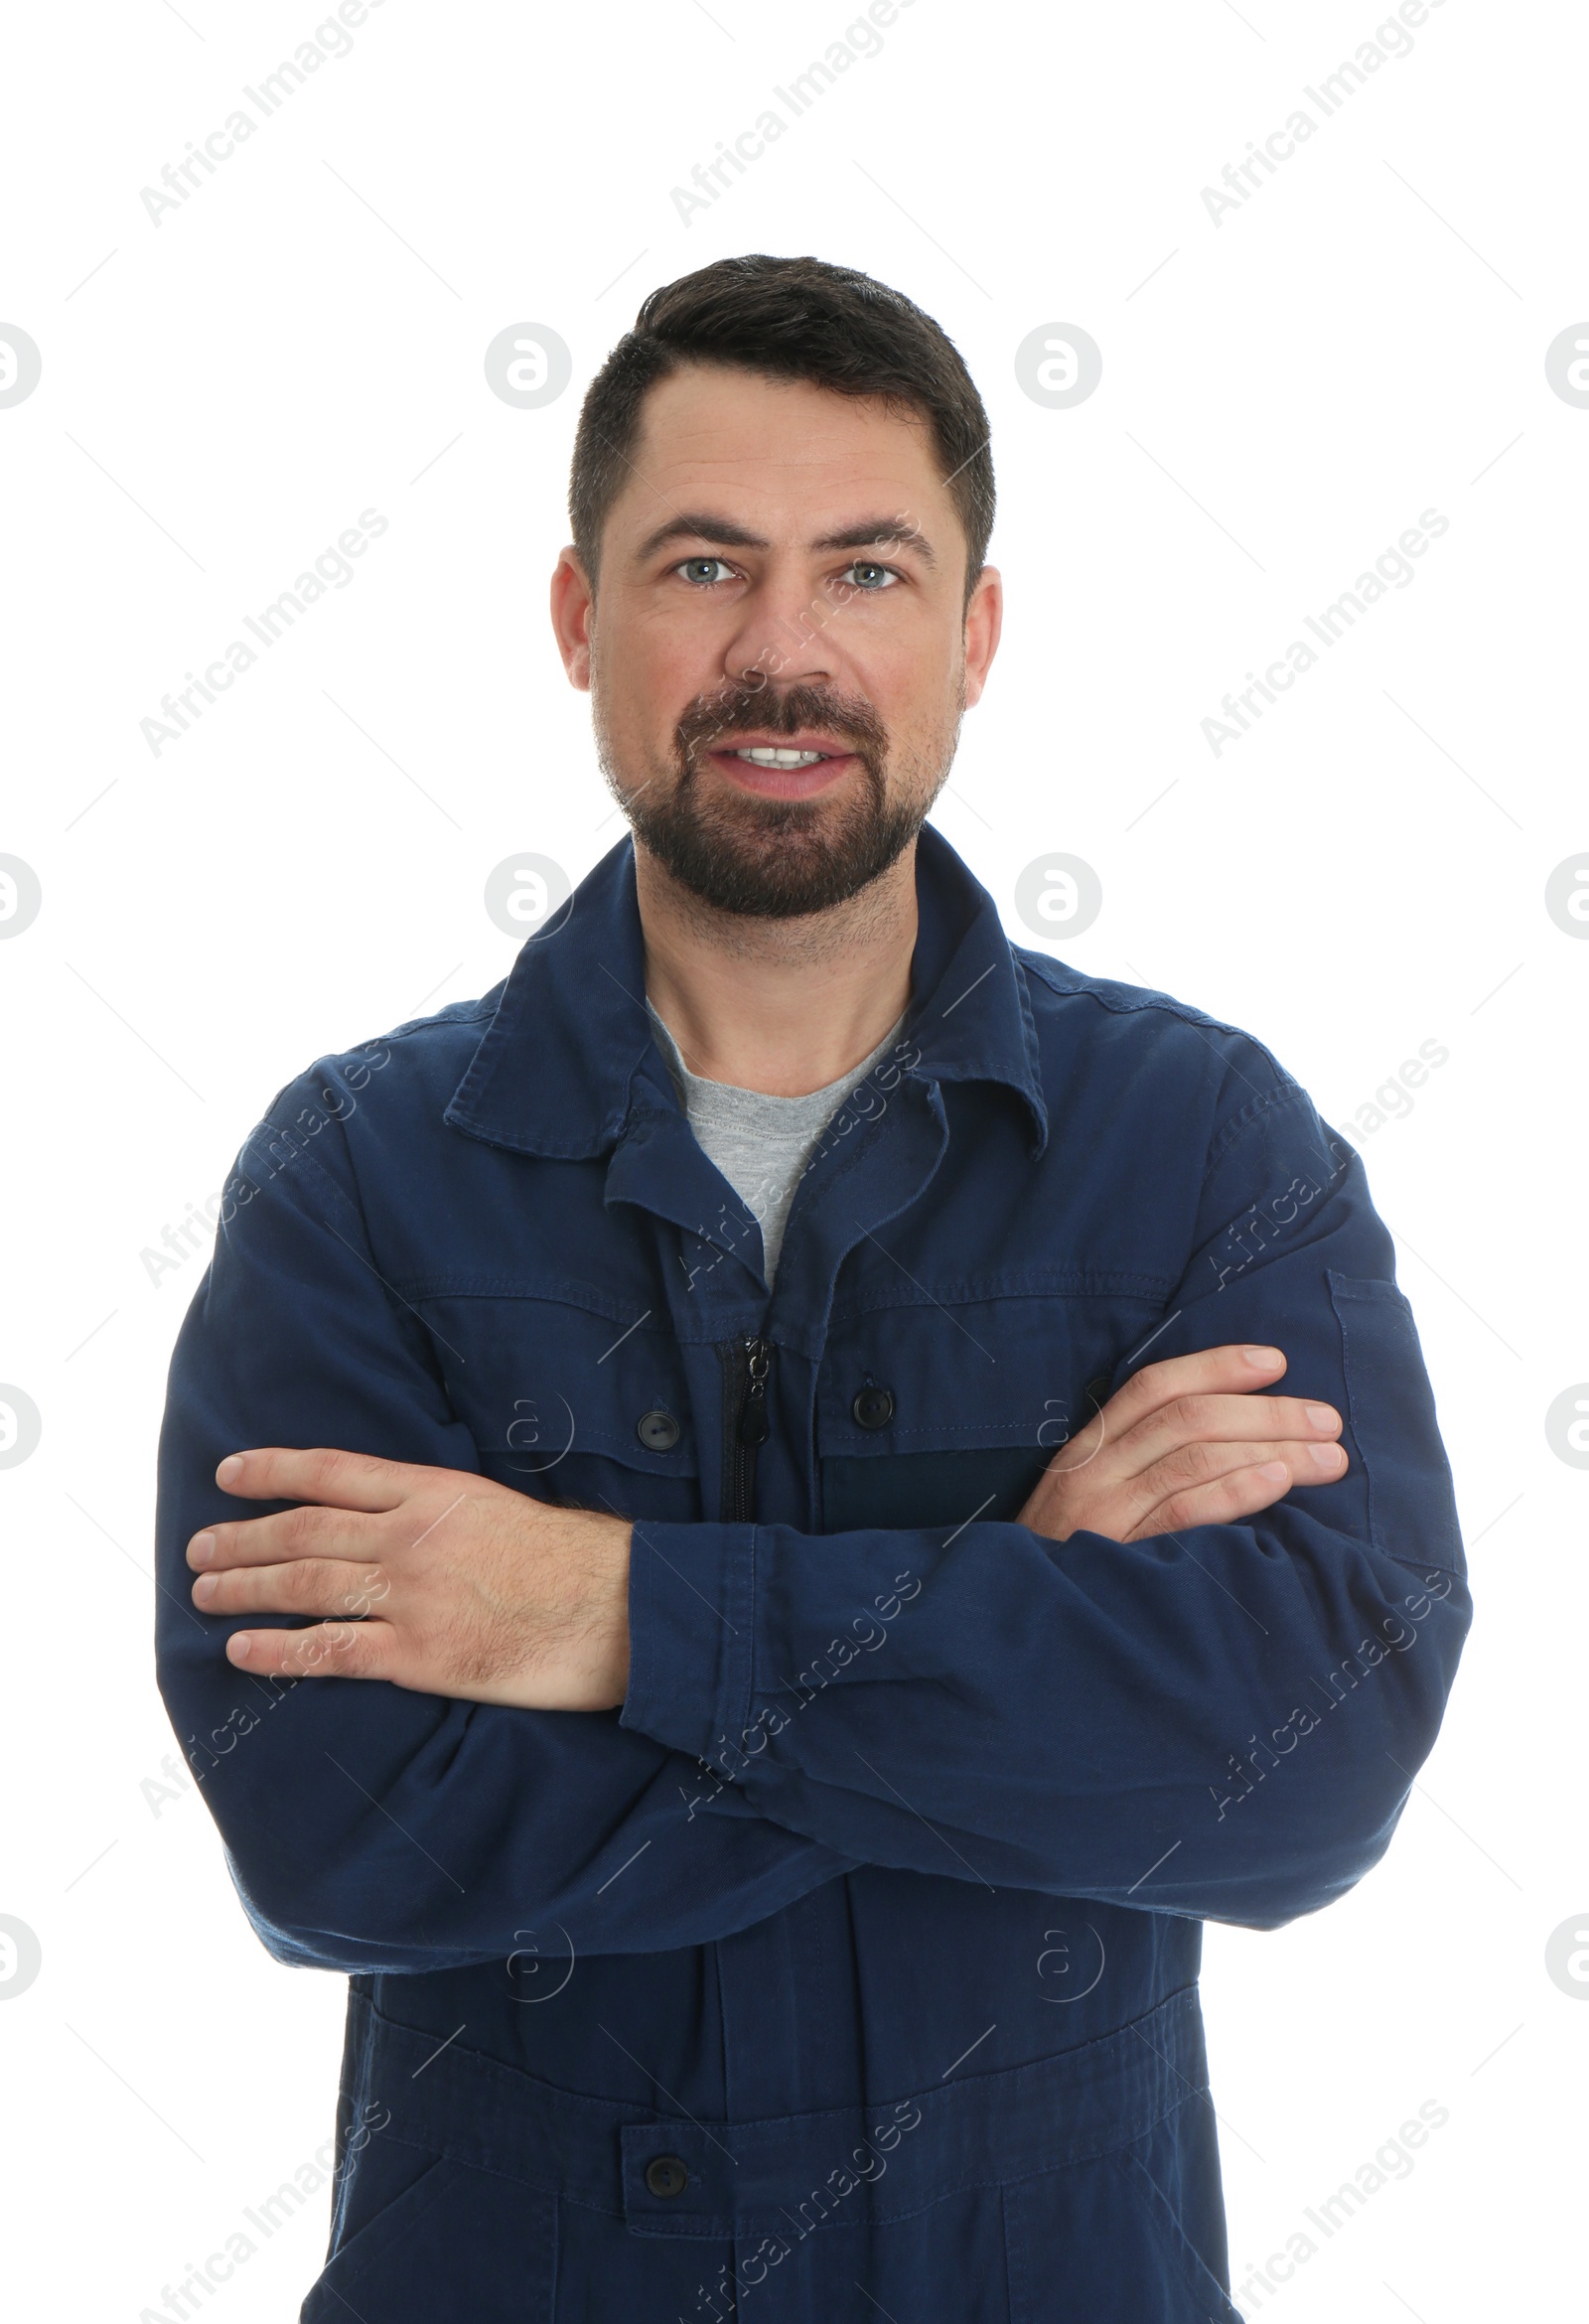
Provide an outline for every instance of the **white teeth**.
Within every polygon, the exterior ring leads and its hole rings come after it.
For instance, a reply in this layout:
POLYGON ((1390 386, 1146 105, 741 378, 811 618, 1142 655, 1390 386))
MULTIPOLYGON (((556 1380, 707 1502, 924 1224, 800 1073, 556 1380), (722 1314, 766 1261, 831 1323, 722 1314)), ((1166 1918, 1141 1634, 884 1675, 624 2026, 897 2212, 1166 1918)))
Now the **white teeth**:
POLYGON ((749 747, 738 750, 733 754, 748 762, 760 766, 780 769, 803 767, 817 763, 829 755, 816 751, 801 751, 778 748, 749 747))

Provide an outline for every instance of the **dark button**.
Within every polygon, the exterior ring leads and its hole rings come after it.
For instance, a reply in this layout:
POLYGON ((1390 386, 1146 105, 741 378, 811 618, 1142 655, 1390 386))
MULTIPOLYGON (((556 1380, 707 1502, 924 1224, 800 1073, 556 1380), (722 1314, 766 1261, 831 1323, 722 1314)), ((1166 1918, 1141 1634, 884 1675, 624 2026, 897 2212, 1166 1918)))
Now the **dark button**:
POLYGON ((664 1408, 656 1407, 644 1413, 637 1424, 637 1433, 642 1443, 649 1449, 658 1452, 668 1452, 678 1443, 681 1433, 680 1422, 664 1408))
POLYGON ((1109 1393, 1111 1375, 1103 1374, 1094 1378, 1087 1382, 1083 1392, 1086 1408, 1083 1420, 1090 1419, 1108 1397, 1109 1393))
POLYGON ((687 2167, 680 2158, 670 2155, 654 2157, 647 2166, 644 2174, 646 2186, 652 2195, 661 2198, 672 2198, 684 2193, 688 2179, 687 2167))
POLYGON ((869 1430, 881 1429, 889 1424, 895 1413, 895 1397, 889 1388, 868 1385, 857 1393, 851 1405, 852 1416, 858 1425, 869 1430))

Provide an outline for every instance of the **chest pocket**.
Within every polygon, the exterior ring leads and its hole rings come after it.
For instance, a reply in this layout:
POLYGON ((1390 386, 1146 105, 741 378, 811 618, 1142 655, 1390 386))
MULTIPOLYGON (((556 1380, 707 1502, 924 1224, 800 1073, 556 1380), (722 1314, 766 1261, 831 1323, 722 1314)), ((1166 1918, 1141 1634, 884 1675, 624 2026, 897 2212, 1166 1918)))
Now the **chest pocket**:
POLYGON ((1056 1451, 1081 1429, 1113 1388, 1115 1368, 1152 1321, 1137 1302, 1044 1294, 874 1309, 834 1319, 818 1382, 816 1428, 823 1530, 836 1531, 866 1526, 956 1527, 973 1520, 1013 1520, 1056 1451))
POLYGON ((681 1355, 672 1334, 628 1314, 599 1313, 572 1297, 492 1293, 433 1295, 416 1303, 430 1329, 452 1406, 474 1437, 483 1471, 494 1480, 540 1499, 661 1521, 687 1522, 699 1516, 697 1451, 681 1355))

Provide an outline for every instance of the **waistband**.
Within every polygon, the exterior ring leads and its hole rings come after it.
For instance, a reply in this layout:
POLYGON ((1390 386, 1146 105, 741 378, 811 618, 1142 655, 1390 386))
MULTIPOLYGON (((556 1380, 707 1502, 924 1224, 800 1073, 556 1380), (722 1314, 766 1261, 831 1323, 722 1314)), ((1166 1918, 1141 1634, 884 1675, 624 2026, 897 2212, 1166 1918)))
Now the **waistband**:
MULTIPOLYGON (((1009 2182, 1107 2154, 1145 2135, 1165 2115, 1208 2091, 1207 2065, 1197 1988, 1192 1985, 1106 2036, 1041 2061, 881 2102, 757 2120, 703 2121, 563 2091, 500 2061, 396 2023, 351 1988, 342 2087, 343 2106, 385 2115, 378 2135, 620 2218, 639 2235, 720 2239, 898 2221, 965 2188, 1009 2182), (647 2182, 648 2167, 664 2158, 684 2164, 688 2179, 681 2193, 659 2195, 647 2182)), ((677 2171, 651 2173, 660 2184, 676 2183, 677 2171)))

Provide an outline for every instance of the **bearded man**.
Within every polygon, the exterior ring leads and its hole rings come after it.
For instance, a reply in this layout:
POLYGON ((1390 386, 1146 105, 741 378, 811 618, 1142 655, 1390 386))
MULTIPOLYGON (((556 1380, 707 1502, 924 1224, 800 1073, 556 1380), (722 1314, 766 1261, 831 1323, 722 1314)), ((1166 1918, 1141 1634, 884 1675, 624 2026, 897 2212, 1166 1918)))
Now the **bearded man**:
POLYGON ((531 936, 497 988, 316 1065, 273 1098, 228 1181, 217 1253, 176 1348, 160 1460, 160 1683, 251 1921, 273 1957, 351 1979, 331 2248, 307 2324, 669 2324, 742 2315, 771 2324, 1179 2324, 1234 2318, 1197 1986, 1203 1920, 1267 1930, 1341 1896, 1380 1857, 1437 1729, 1470 1617, 1451 1483, 1412 1319, 1359 1161, 1260 1043, 1167 994, 1095 978, 1006 938, 993 900, 927 818, 993 662, 1001 621, 987 418, 960 357, 934 321, 885 285, 810 257, 711 264, 651 294, 587 392, 550 611, 569 680, 591 692, 600 763, 632 828, 531 936))

